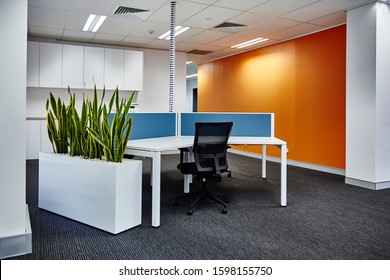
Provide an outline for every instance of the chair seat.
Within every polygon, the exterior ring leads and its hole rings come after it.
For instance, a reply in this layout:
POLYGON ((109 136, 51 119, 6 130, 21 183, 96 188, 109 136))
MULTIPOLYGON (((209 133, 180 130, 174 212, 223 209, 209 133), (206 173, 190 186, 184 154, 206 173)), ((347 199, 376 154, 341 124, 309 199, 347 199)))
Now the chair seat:
MULTIPOLYGON (((184 174, 189 175, 196 175, 199 173, 195 162, 190 162, 188 163, 183 163, 179 164, 177 168, 184 174)), ((202 172, 202 176, 209 177, 214 175, 214 172, 212 171, 208 172, 202 172)))

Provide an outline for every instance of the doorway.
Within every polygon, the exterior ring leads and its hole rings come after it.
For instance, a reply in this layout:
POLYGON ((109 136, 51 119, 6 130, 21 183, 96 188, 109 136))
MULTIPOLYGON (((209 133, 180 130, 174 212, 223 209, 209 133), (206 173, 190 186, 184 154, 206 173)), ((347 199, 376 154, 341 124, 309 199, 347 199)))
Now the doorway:
POLYGON ((192 110, 193 112, 197 112, 197 94, 198 96, 197 88, 193 88, 193 103, 192 101, 193 106, 192 110))

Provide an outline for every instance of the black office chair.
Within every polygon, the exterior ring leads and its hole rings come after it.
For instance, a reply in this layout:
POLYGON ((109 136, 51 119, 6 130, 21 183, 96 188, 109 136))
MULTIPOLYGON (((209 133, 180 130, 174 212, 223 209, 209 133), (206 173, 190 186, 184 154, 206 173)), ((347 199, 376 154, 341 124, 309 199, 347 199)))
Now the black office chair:
POLYGON ((184 153, 189 151, 189 149, 180 149, 180 162, 177 168, 184 174, 191 174, 202 180, 202 188, 200 192, 178 196, 173 202, 173 204, 177 204, 178 199, 185 196, 197 194, 196 198, 190 206, 187 214, 192 216, 194 207, 197 206, 202 198, 207 197, 223 205, 222 213, 227 214, 227 204, 219 198, 207 190, 206 182, 206 178, 213 178, 219 181, 221 180, 221 173, 228 172, 228 166, 226 153, 228 140, 233 124, 232 122, 200 122, 195 124, 195 135, 192 150, 195 162, 184 162, 184 153))

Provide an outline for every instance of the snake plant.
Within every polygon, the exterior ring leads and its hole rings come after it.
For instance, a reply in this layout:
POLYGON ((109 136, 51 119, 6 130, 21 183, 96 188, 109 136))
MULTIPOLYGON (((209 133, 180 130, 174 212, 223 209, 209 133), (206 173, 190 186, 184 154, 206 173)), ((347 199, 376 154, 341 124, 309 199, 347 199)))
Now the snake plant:
POLYGON ((49 97, 46 103, 47 119, 47 127, 49 139, 52 144, 54 153, 68 153, 68 122, 69 114, 67 106, 65 106, 64 102, 59 98, 56 100, 53 94, 50 91, 49 97))
POLYGON ((76 101, 75 94, 72 94, 68 86, 69 104, 66 106, 60 98, 56 100, 53 94, 50 92, 46 105, 48 126, 47 124, 49 140, 51 141, 54 153, 68 153, 72 156, 80 156, 91 159, 96 158, 114 162, 122 162, 127 142, 131 134, 132 122, 132 114, 129 113, 135 92, 133 92, 128 100, 119 98, 119 92, 117 87, 109 101, 109 107, 104 103, 105 91, 104 88, 100 100, 95 84, 94 88, 93 99, 91 100, 84 96, 80 116, 76 109, 76 101), (112 119, 110 120, 111 113, 114 113, 112 119))
POLYGON ((122 162, 126 146, 130 136, 132 127, 132 116, 134 115, 129 113, 134 95, 134 91, 128 100, 124 99, 119 100, 118 88, 116 88, 110 101, 108 110, 105 104, 102 108, 102 117, 99 122, 94 122, 94 126, 88 127, 88 131, 97 142, 102 146, 105 159, 114 162, 122 162), (110 122, 110 117, 114 104, 115 106, 115 114, 110 122))

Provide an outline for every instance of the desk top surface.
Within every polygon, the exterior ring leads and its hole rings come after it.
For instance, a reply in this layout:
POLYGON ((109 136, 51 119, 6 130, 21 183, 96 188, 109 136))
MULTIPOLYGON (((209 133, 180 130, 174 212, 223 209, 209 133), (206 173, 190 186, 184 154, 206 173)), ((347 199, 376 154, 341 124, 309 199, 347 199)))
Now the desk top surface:
MULTIPOLYGON (((181 148, 193 146, 194 136, 169 136, 167 137, 163 137, 143 139, 131 140, 128 143, 126 149, 141 150, 154 151, 158 152, 171 150, 181 148)), ((277 138, 273 137, 258 137, 230 136, 228 143, 230 145, 275 145, 279 146, 286 145, 286 142, 277 138)))

